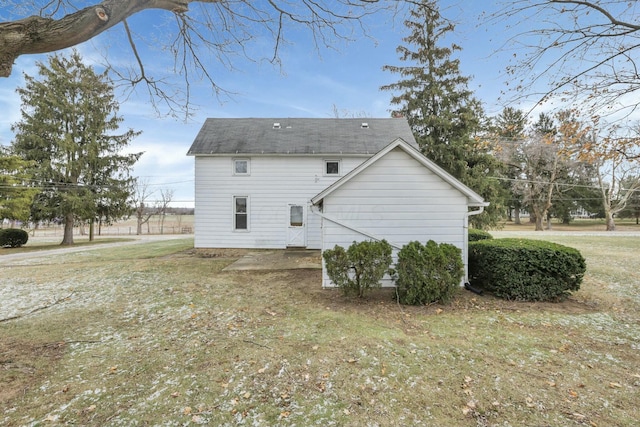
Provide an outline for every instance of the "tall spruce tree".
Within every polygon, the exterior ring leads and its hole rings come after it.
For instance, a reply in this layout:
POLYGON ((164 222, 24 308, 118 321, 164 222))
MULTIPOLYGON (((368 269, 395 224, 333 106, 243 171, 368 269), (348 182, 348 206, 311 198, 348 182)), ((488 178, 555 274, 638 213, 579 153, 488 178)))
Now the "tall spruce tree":
POLYGON ((93 222, 96 218, 111 218, 124 213, 122 206, 132 190, 131 168, 142 153, 122 154, 123 150, 139 132, 129 130, 123 133, 117 133, 123 118, 117 115, 119 107, 114 95, 113 87, 104 74, 97 74, 91 67, 84 65, 78 52, 74 51, 68 59, 57 54, 49 58, 48 64, 38 63, 39 79, 25 74, 25 87, 17 89, 22 101, 21 120, 12 127, 15 133, 12 149, 14 153, 35 164, 33 175, 40 189, 32 208, 32 217, 36 220, 61 220, 64 225, 63 245, 73 244, 73 227, 76 220, 93 222))
POLYGON ((469 77, 462 76, 459 69, 459 60, 451 58, 452 54, 461 49, 458 45, 442 46, 442 40, 454 30, 454 25, 441 16, 435 0, 423 0, 416 3, 405 23, 410 34, 402 39, 406 44, 397 48, 400 60, 410 64, 401 66, 387 65, 382 68, 402 77, 398 82, 380 87, 393 93, 391 103, 397 107, 393 114, 406 116, 423 154, 484 197, 491 205, 483 215, 470 217, 476 227, 488 227, 496 225, 502 213, 502 201, 504 194, 499 182, 490 178, 498 174, 501 166, 487 151, 484 145, 479 143, 476 137, 482 128, 483 114, 481 105, 468 88, 469 77))
POLYGON ((15 223, 16 221, 27 222, 30 216, 30 207, 36 190, 32 186, 32 179, 28 171, 30 163, 19 157, 11 154, 6 147, 0 146, 0 220, 4 219, 8 219, 15 223))

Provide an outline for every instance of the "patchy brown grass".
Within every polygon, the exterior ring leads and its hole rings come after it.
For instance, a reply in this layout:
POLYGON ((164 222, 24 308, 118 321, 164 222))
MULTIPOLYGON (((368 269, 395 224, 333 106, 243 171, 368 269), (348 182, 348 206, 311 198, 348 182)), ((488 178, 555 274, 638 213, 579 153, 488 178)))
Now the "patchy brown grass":
POLYGON ((0 407, 6 408, 9 403, 16 400, 21 396, 31 391, 31 388, 39 384, 50 375, 54 373, 56 364, 63 357, 65 342, 36 342, 18 339, 4 339, 0 341, 0 385, 0 407))
POLYGON ((571 242, 587 256, 588 272, 582 290, 563 303, 515 303, 460 290, 452 304, 423 307, 398 306, 390 289, 376 291, 365 299, 345 299, 338 290, 321 290, 320 270, 223 271, 242 251, 198 251, 187 248, 191 241, 176 241, 72 255, 35 266, 14 266, 0 271, 8 276, 0 291, 11 290, 22 313, 74 291, 67 302, 0 324, 1 360, 16 360, 11 377, 2 377, 3 402, 0 423, 7 425, 196 425, 487 426, 633 426, 639 418, 640 352, 638 279, 634 258, 640 244, 628 239, 576 237, 571 242), (21 372, 19 367, 39 367, 31 374, 21 372), (616 262, 600 260, 603 254, 613 254, 616 262), (30 291, 19 295, 20 287, 30 291))

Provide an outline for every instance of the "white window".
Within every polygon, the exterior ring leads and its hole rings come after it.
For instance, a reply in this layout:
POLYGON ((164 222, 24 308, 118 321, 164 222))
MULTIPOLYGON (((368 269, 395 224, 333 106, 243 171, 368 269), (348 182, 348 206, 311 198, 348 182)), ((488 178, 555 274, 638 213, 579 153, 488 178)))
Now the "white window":
POLYGON ((234 230, 239 231, 249 231, 249 198, 246 196, 233 196, 233 218, 234 230))
POLYGON ((325 160, 324 163, 324 175, 339 175, 340 173, 340 161, 338 160, 325 160))
POLYGON ((233 159, 233 175, 249 175, 250 173, 250 164, 249 159, 233 159))

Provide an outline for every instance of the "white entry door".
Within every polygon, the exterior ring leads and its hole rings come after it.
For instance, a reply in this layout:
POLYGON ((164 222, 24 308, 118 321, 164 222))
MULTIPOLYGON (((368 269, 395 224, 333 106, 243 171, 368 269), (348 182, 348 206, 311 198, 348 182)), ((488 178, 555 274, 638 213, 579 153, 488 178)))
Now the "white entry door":
POLYGON ((287 244, 288 247, 306 247, 306 206, 302 204, 288 204, 287 244))

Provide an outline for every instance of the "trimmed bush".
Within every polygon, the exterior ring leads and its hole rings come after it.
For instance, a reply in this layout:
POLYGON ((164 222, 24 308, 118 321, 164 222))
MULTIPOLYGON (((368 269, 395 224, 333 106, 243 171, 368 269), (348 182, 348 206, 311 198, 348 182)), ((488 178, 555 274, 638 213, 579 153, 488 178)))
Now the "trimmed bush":
POLYGON ((437 302, 449 302, 460 285, 464 272, 464 268, 460 249, 453 245, 445 243, 438 244, 430 239, 425 246, 416 241, 410 242, 401 249, 398 254, 398 260, 395 268, 397 276, 396 285, 398 300, 401 304, 422 305, 437 302))
POLYGON ((14 248, 19 247, 27 243, 29 237, 27 231, 20 229, 11 228, 7 229, 0 229, 0 247, 9 247, 14 248))
POLYGON ((346 250, 342 247, 337 245, 331 250, 324 251, 323 256, 327 273, 329 277, 335 285, 342 289, 345 295, 355 295, 362 298, 371 288, 380 287, 380 282, 386 273, 390 272, 390 265, 392 261, 392 246, 385 240, 380 241, 371 241, 355 242, 346 250))
POLYGON ((468 229, 468 240, 469 242, 476 241, 493 239, 493 236, 488 232, 483 230, 475 229, 468 229))
POLYGON ((486 290, 501 298, 528 301, 557 301, 566 298, 571 292, 579 290, 586 268, 586 263, 579 251, 573 248, 545 241, 509 238, 473 242, 469 244, 469 267, 470 279, 473 286, 486 290))

